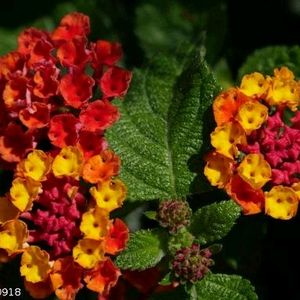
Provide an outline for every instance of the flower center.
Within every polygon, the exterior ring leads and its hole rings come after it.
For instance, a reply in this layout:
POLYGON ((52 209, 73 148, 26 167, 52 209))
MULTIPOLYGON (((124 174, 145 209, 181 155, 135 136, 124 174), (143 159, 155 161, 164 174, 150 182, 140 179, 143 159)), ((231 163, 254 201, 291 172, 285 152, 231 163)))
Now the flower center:
POLYGON ((85 202, 84 196, 78 191, 79 185, 77 181, 64 178, 56 178, 53 176, 43 183, 43 191, 38 200, 34 201, 33 210, 24 212, 21 216, 28 224, 29 229, 29 244, 41 244, 45 247, 49 248, 49 251, 51 258, 57 258, 69 254, 81 236, 81 233, 79 227, 82 214, 84 210, 85 202))
POLYGON ((293 118, 291 118, 291 125, 289 126, 283 122, 283 111, 276 111, 274 115, 268 117, 267 122, 260 128, 249 135, 247 139, 248 146, 243 146, 242 150, 246 153, 262 153, 267 162, 269 163, 272 169, 272 177, 270 183, 273 185, 280 185, 278 184, 289 186, 299 181, 300 167, 299 154, 300 156, 300 112, 297 112, 293 118))

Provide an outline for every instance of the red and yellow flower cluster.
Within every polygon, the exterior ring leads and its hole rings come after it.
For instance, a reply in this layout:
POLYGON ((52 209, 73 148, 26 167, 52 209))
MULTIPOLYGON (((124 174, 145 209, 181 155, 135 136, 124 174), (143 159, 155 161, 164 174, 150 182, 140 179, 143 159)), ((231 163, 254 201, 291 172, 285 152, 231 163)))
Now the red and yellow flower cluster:
POLYGON ((98 292, 103 298, 107 296, 111 287, 115 285, 121 272, 113 263, 110 257, 124 249, 128 238, 128 228, 120 219, 110 220, 110 212, 120 207, 126 196, 126 186, 117 177, 120 167, 120 158, 109 149, 103 135, 105 130, 119 119, 118 109, 110 103, 114 97, 122 97, 126 94, 131 78, 131 73, 115 65, 122 55, 121 46, 117 43, 111 43, 106 41, 88 42, 87 36, 90 30, 88 17, 80 13, 73 13, 64 17, 58 27, 51 33, 33 28, 23 31, 18 38, 18 49, 0 58, 0 162, 0 168, 14 173, 9 191, 0 198, 0 262, 7 262, 21 254, 21 263, 20 272, 24 277, 25 287, 33 298, 43 299, 54 292, 59 299, 74 299, 76 294, 85 284, 90 290, 98 292))
POLYGON ((296 216, 300 195, 300 112, 298 108, 300 101, 300 82, 295 80, 293 73, 286 67, 274 70, 274 76, 265 76, 257 72, 243 76, 240 87, 230 89, 221 93, 214 101, 213 108, 214 115, 217 126, 211 134, 211 144, 215 149, 206 156, 205 174, 212 185, 225 190, 242 208, 245 214, 254 214, 263 211, 274 218, 286 220, 296 216))

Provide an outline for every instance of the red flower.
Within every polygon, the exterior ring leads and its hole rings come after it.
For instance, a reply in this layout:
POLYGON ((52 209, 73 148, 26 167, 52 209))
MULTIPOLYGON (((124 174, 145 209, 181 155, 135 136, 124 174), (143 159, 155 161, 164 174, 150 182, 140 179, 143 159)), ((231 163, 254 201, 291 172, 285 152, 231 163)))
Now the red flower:
POLYGON ((78 119, 71 114, 69 113, 65 113, 67 114, 63 114, 57 115, 51 118, 50 125, 48 136, 52 144, 56 146, 61 148, 65 146, 74 145, 75 145, 78 139, 78 133, 80 124, 79 123, 78 119))
POLYGON ((67 15, 63 17, 60 23, 60 25, 56 28, 52 34, 52 40, 55 41, 68 41, 78 37, 83 37, 88 35, 90 31, 90 24, 89 17, 83 14, 76 12, 67 15))
POLYGON ((93 269, 85 273, 84 281, 87 283, 87 287, 91 290, 97 292, 102 294, 100 295, 107 295, 109 294, 109 290, 117 283, 118 279, 121 274, 120 270, 114 265, 110 258, 107 258, 107 259, 97 264, 97 266, 93 269))
POLYGON ((99 65, 105 64, 108 65, 113 65, 117 62, 119 61, 123 54, 121 45, 119 43, 115 42, 116 43, 103 40, 98 40, 97 42, 92 45, 93 51, 93 65, 95 69, 99 67, 99 65))
POLYGON ((111 126, 115 122, 119 119, 119 114, 118 109, 114 106, 107 100, 96 100, 88 105, 88 106, 85 110, 81 112, 79 118, 85 129, 94 132, 98 130, 103 130, 111 126))
POLYGON ((30 132, 23 133, 21 126, 11 123, 10 123, 5 130, 2 136, 0 136, 0 155, 2 159, 8 162, 17 162, 24 158, 28 152, 34 148, 33 138, 30 132))
POLYGON ((16 75, 10 80, 6 83, 3 93, 3 99, 5 104, 8 109, 18 111, 25 106, 26 95, 28 79, 27 78, 22 76, 23 75, 16 75))
POLYGON ((131 72, 121 68, 114 66, 112 66, 105 72, 99 82, 102 91, 105 97, 122 97, 126 94, 129 87, 129 84, 131 80, 132 74, 131 72))
POLYGON ((94 86, 94 82, 93 78, 83 73, 70 73, 66 75, 61 79, 59 88, 61 93, 65 100, 66 104, 71 106, 75 108, 81 108, 92 96, 92 87, 94 86))
POLYGON ((31 106, 21 110, 19 113, 19 117, 22 123, 26 126, 31 129, 38 128, 42 128, 48 125, 50 118, 50 109, 49 105, 44 103, 34 102, 31 106))
POLYGON ((9 75, 14 72, 23 68, 24 62, 23 58, 21 54, 17 52, 11 52, 6 55, 1 57, 0 58, 0 79, 2 78, 9 79, 9 75))
POLYGON ((79 146, 82 151, 84 154, 85 158, 87 158, 91 157, 100 153, 107 148, 107 143, 105 139, 104 140, 103 132, 101 131, 94 132, 83 130, 79 132, 79 146))
POLYGON ((265 199, 263 191, 260 189, 253 189, 248 183, 243 180, 238 175, 234 175, 228 185, 228 189, 227 191, 239 205, 243 208, 243 212, 246 214, 255 214, 261 212, 264 206, 265 199))
POLYGON ((122 220, 117 218, 110 229, 109 232, 108 236, 105 241, 105 252, 109 254, 114 255, 125 248, 127 242, 129 238, 129 231, 126 225, 122 220))
POLYGON ((58 48, 57 52, 57 56, 63 66, 71 67, 75 66, 82 69, 90 59, 90 52, 86 47, 87 42, 85 38, 78 38, 66 42, 64 43, 58 48))
POLYGON ((53 66, 43 66, 38 69, 35 74, 33 78, 35 85, 33 89, 33 94, 38 97, 44 99, 48 98, 57 94, 58 86, 58 79, 59 69, 53 66))
POLYGON ((55 58, 51 55, 51 52, 54 48, 51 42, 43 39, 39 40, 38 40, 32 49, 30 56, 27 62, 28 67, 32 67, 33 68, 40 64, 50 63, 54 63, 55 62, 55 58))

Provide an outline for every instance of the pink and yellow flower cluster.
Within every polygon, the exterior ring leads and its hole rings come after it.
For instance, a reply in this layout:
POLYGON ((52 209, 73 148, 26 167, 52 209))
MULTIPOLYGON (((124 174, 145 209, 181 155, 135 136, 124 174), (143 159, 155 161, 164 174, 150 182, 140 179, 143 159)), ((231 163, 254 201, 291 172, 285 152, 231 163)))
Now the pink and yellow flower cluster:
POLYGON ((206 156, 205 174, 212 185, 224 190, 242 207, 244 214, 255 214, 263 211, 274 218, 286 220, 296 216, 300 195, 300 113, 298 109, 300 102, 300 82, 294 79, 294 74, 287 68, 274 69, 274 76, 266 76, 257 72, 246 75, 242 78, 240 87, 228 89, 217 96, 213 104, 214 115, 217 126, 211 134, 211 144, 215 149, 206 156))
POLYGON ((0 262, 7 262, 21 254, 20 274, 24 277, 24 286, 33 298, 44 299, 54 292, 59 299, 74 299, 76 294, 84 285, 91 290, 99 293, 103 299, 108 295, 111 287, 115 285, 121 273, 111 260, 111 256, 116 254, 125 248, 128 238, 128 228, 121 219, 110 219, 110 213, 120 207, 125 199, 127 190, 123 182, 117 178, 120 168, 120 158, 108 148, 103 136, 104 130, 116 122, 119 116, 118 110, 110 102, 115 97, 122 97, 126 94, 132 73, 114 65, 122 55, 120 44, 103 41, 88 44, 87 35, 90 30, 88 17, 79 13, 73 13, 64 17, 58 27, 51 33, 32 28, 26 30, 20 34, 18 41, 18 49, 0 58, 0 162, 0 167, 14 173, 10 188, 0 199, 0 262), (86 74, 89 68, 93 75, 86 74))

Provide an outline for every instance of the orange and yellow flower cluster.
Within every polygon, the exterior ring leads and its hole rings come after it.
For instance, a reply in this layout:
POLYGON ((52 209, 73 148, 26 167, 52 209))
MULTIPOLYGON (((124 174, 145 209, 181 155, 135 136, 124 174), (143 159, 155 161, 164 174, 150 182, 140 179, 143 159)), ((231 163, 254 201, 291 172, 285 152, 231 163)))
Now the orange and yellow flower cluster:
POLYGON ((64 17, 59 26, 51 34, 31 27, 20 34, 18 41, 18 50, 0 58, 0 161, 0 167, 14 174, 9 190, 0 197, 0 263, 8 262, 20 254, 21 258, 20 274, 24 277, 24 286, 33 298, 44 299, 54 292, 59 299, 74 299, 76 294, 84 285, 91 290, 97 292, 103 297, 107 296, 111 287, 115 285, 121 273, 110 258, 125 248, 128 238, 128 227, 119 219, 110 219, 110 213, 121 206, 126 197, 127 188, 118 177, 120 166, 120 158, 108 148, 103 136, 104 130, 113 124, 119 117, 118 110, 110 102, 116 95, 121 97, 126 94, 131 77, 130 72, 114 65, 122 55, 120 44, 103 41, 88 44, 87 35, 90 29, 88 16, 78 13, 73 13, 64 17), (85 74, 89 67, 93 72, 92 76, 85 74), (95 93, 102 98, 93 97, 95 93))
POLYGON ((230 89, 221 93, 214 101, 213 108, 214 115, 217 126, 211 134, 211 144, 215 149, 206 156, 205 174, 212 185, 225 190, 242 208, 245 214, 255 214, 263 211, 274 218, 286 220, 296 216, 300 195, 300 113, 298 109, 300 102, 300 82, 295 80, 293 73, 286 67, 274 70, 274 76, 265 76, 257 72, 243 76, 240 87, 230 89))

